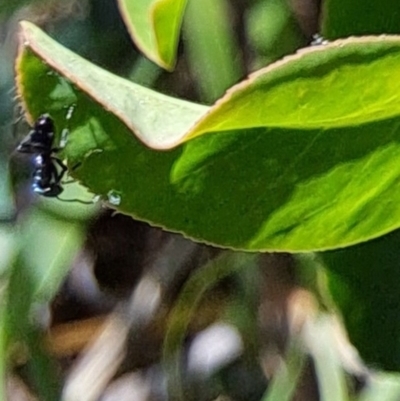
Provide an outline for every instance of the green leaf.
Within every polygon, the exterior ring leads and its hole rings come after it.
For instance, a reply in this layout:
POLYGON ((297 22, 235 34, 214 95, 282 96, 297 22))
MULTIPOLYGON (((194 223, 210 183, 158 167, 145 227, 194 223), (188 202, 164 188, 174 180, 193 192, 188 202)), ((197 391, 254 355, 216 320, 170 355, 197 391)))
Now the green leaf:
POLYGON ((118 2, 122 16, 133 40, 139 48, 148 58, 167 70, 172 70, 176 61, 176 53, 183 14, 187 0, 139 0, 135 1, 125 0, 119 0, 118 2))
POLYGON ((206 107, 161 95, 115 76, 89 63, 56 43, 31 24, 23 23, 23 37, 26 43, 19 59, 19 88, 28 109, 35 116, 48 111, 54 118, 59 131, 67 125, 71 132, 65 152, 73 176, 120 211, 173 231, 181 232, 193 238, 222 246, 250 250, 302 251, 342 247, 376 237, 400 227, 400 131, 400 38, 364 38, 341 41, 303 51, 255 74, 234 88, 209 111, 206 107), (72 118, 67 121, 64 115, 71 105, 75 106, 72 118), (200 117, 202 121, 190 129, 200 117))
POLYGON ((333 40, 339 38, 353 35, 390 34, 400 33, 400 26, 399 22, 400 16, 400 3, 396 0, 384 0, 380 1, 370 0, 325 0, 324 5, 322 23, 322 34, 325 38, 333 40))
MULTIPOLYGON (((324 46, 310 47, 299 51, 296 55, 287 57, 251 75, 249 79, 233 87, 197 125, 191 132, 187 139, 197 136, 206 132, 260 127, 300 129, 304 130, 317 129, 325 130, 350 127, 398 116, 400 108, 397 102, 400 98, 400 73, 398 69, 400 57, 400 36, 389 36, 385 38, 379 37, 352 38, 334 42, 324 46)), ((357 127, 361 132, 364 127, 357 127)))
MULTIPOLYGON (((62 120, 62 128, 69 127, 65 118, 71 109, 76 109, 72 114, 72 124, 78 115, 85 111, 79 109, 79 96, 84 97, 83 91, 96 101, 92 105, 100 112, 104 112, 103 108, 111 112, 121 119, 123 123, 135 133, 140 141, 151 147, 161 149, 169 148, 180 142, 182 138, 197 119, 207 111, 208 107, 169 97, 123 79, 112 74, 90 63, 57 43, 29 22, 22 22, 26 53, 21 53, 21 57, 18 63, 23 74, 19 75, 17 82, 23 92, 25 101, 31 114, 36 116, 46 111, 54 112, 53 118, 62 120), (33 53, 38 55, 42 62, 34 58, 33 53)), ((107 139, 107 133, 95 130, 100 128, 93 125, 90 129, 100 142, 107 139)), ((93 139, 86 146, 94 146, 93 139)), ((89 101, 86 95, 85 102, 89 101)))

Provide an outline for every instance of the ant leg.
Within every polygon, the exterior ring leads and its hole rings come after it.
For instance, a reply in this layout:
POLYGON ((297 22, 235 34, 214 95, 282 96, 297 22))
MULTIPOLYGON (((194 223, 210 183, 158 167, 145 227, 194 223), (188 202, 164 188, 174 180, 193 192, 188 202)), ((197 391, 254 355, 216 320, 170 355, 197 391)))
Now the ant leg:
MULTIPOLYGON (((59 173, 53 164, 54 169, 53 174, 56 183, 58 186, 61 182, 61 181, 68 169, 66 165, 59 159, 55 157, 50 158, 62 169, 59 173)), ((80 203, 86 205, 92 205, 96 202, 92 201, 85 201, 78 199, 64 199, 57 196, 57 199, 64 202, 75 202, 80 203)), ((75 182, 72 179, 71 181, 63 183, 64 184, 75 182)), ((74 167, 74 168, 78 167, 81 163, 74 167)))
POLYGON ((77 182, 73 179, 69 179, 71 180, 63 181, 62 180, 62 185, 66 185, 71 184, 77 182))
POLYGON ((57 199, 64 202, 75 202, 86 205, 94 205, 95 203, 95 201, 85 201, 78 199, 64 199, 57 196, 57 199))
MULTIPOLYGON (((58 164, 58 165, 62 170, 60 174, 59 173, 59 178, 56 179, 60 182, 61 182, 61 181, 68 169, 64 163, 59 159, 55 157, 52 157, 52 160, 58 164)), ((64 185, 76 182, 72 179, 61 183, 64 185)), ((72 170, 74 170, 82 164, 80 163, 79 163, 73 167, 72 170)))
MULTIPOLYGON (((82 162, 77 163, 74 167, 73 167, 69 170, 74 171, 82 165, 82 162)), ((73 183, 76 181, 73 179, 66 181, 63 182, 63 185, 73 183)))
POLYGON ((55 171, 56 171, 55 175, 55 178, 57 183, 60 183, 61 181, 68 169, 66 165, 59 159, 55 157, 51 157, 51 160, 55 162, 61 169, 61 170, 59 173, 56 168, 55 171))
POLYGON ((71 170, 74 171, 83 164, 81 163, 83 162, 81 162, 77 163, 74 167, 73 166, 71 170))

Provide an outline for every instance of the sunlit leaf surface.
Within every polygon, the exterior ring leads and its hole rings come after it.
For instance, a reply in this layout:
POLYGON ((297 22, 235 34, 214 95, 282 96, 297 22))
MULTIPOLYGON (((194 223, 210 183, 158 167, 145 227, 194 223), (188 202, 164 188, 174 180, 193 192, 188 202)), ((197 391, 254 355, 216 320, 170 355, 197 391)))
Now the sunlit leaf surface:
POLYGON ((400 227, 400 142, 400 41, 399 37, 350 39, 308 49, 266 68, 232 89, 211 109, 158 94, 115 76, 91 64, 59 45, 32 25, 24 22, 22 35, 26 43, 21 49, 18 66, 18 86, 31 116, 48 111, 53 117, 59 130, 68 125, 70 135, 65 153, 70 167, 79 166, 70 172, 93 192, 100 195, 120 211, 199 240, 233 248, 255 250, 301 251, 342 247, 376 237, 400 227), (72 105, 74 109, 72 118, 66 123, 65 115, 72 105))

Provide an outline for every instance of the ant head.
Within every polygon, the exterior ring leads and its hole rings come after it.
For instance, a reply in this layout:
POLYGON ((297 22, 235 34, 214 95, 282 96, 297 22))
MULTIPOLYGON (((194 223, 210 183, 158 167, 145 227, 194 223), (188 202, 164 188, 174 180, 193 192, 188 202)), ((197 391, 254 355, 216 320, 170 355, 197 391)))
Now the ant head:
POLYGON ((47 114, 42 114, 36 121, 30 134, 32 141, 37 142, 43 142, 52 141, 54 136, 54 124, 52 118, 47 114))
POLYGON ((32 129, 27 136, 21 143, 18 147, 17 150, 24 153, 50 152, 51 150, 54 138, 54 126, 53 121, 48 114, 42 114, 36 121, 32 129))
POLYGON ((49 114, 42 114, 36 121, 34 124, 34 130, 41 130, 50 131, 54 129, 53 121, 50 116, 49 114))

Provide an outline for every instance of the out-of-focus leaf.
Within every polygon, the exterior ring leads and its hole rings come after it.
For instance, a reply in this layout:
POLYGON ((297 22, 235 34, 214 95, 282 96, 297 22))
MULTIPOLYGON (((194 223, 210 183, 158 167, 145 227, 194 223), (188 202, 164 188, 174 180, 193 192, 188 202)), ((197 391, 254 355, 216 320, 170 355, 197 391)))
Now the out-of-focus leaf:
POLYGON ((299 381, 305 361, 305 355, 299 348, 297 344, 290 344, 287 351, 285 363, 281 363, 280 367, 274 376, 262 400, 263 401, 289 401, 293 399, 293 395, 295 391, 299 381))
POLYGON ((334 317, 322 314, 316 318, 310 319, 304 326, 302 332, 303 340, 310 355, 313 359, 318 385, 320 399, 326 401, 349 401, 344 369, 338 343, 336 337, 338 334, 335 330, 334 317))
POLYGON ((361 36, 362 35, 396 34, 400 33, 400 26, 399 22, 400 16, 400 3, 396 0, 384 0, 380 1, 370 0, 325 0, 324 5, 322 23, 322 35, 326 38, 332 40, 353 35, 361 36))
POLYGON ((152 87, 155 81, 159 76, 162 71, 158 66, 146 58, 144 57, 139 57, 132 69, 129 75, 129 79, 134 82, 143 86, 148 87, 152 87))
POLYGON ((6 335, 7 332, 6 327, 6 318, 5 308, 3 304, 0 308, 0 399, 5 400, 6 398, 6 383, 7 371, 8 355, 6 335))
POLYGON ((362 392, 360 396, 356 401, 398 401, 400 398, 400 374, 375 373, 366 387, 362 392))
POLYGON ((240 50, 237 46, 237 40, 232 24, 232 19, 230 15, 229 4, 226 0, 189 0, 184 20, 184 29, 185 49, 187 53, 187 59, 192 73, 196 78, 203 99, 208 102, 214 101, 224 93, 226 89, 238 81, 242 74, 240 62, 240 50))
POLYGON ((400 130, 400 41, 398 37, 385 38, 373 37, 341 41, 303 51, 252 75, 250 79, 235 87, 205 115, 207 108, 161 95, 116 77, 85 61, 57 44, 32 25, 23 23, 25 44, 19 59, 19 89, 30 112, 36 116, 45 111, 50 112, 60 130, 65 123, 65 109, 74 104, 76 109, 69 121, 71 132, 65 152, 70 166, 80 166, 70 173, 81 180, 91 191, 100 195, 120 211, 173 231, 182 232, 191 237, 223 246, 251 250, 301 251, 342 247, 380 236, 400 226, 400 130), (198 124, 190 128, 203 115, 198 124))
MULTIPOLYGON (((0 262, 0 277, 5 274, 12 263, 17 251, 15 230, 4 223, 0 225, 0 253, 1 257, 0 262)), ((0 286, 1 289, 1 283, 0 286)))
POLYGON ((180 368, 183 358, 182 354, 183 344, 189 325, 194 314, 205 294, 219 282, 230 275, 242 269, 254 267, 258 257, 257 255, 253 255, 229 252, 223 253, 217 258, 209 262, 200 269, 186 282, 172 311, 163 346, 163 362, 167 376, 167 383, 170 397, 173 399, 184 399, 183 383, 180 368))
POLYGON ((169 70, 173 69, 176 59, 176 54, 184 8, 185 10, 186 0, 119 0, 118 2, 121 12, 123 18, 132 38, 145 55, 160 66, 169 70))
POLYGON ((23 224, 23 241, 21 247, 22 251, 22 262, 29 274, 30 290, 32 293, 35 301, 48 301, 54 296, 71 265, 73 259, 81 247, 83 239, 83 231, 81 225, 74 221, 68 222, 50 217, 36 209, 27 219, 23 224))
POLYGON ((267 65, 283 56, 292 52, 301 46, 301 41, 302 37, 292 15, 289 2, 284 0, 257 1, 248 11, 245 16, 246 29, 249 43, 253 49, 255 59, 254 64, 260 67, 267 65))
POLYGON ((400 282, 398 278, 400 267, 400 230, 388 235, 370 242, 346 249, 323 253, 323 258, 328 268, 329 286, 334 300, 341 310, 350 339, 366 362, 374 366, 389 370, 400 370, 400 344, 398 340, 398 334, 400 330, 400 282))
POLYGON ((43 2, 46 0, 8 0, 6 1, 2 1, 0 4, 0 14, 3 13, 10 13, 23 6, 29 4, 43 2))

